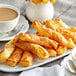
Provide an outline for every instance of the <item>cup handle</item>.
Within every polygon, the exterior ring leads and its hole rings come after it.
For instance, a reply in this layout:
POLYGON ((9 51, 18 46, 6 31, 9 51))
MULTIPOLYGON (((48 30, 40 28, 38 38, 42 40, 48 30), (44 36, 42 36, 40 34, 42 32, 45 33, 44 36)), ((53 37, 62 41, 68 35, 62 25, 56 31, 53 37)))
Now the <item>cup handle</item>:
POLYGON ((76 74, 76 68, 72 60, 68 60, 66 64, 67 70, 68 70, 72 73, 76 74))

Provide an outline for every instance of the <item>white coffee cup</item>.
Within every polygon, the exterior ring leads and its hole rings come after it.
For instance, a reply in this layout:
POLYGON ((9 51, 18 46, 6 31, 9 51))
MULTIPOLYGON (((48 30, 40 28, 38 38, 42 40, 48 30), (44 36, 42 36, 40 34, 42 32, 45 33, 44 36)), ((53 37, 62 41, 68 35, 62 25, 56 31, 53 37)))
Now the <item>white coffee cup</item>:
POLYGON ((5 4, 0 4, 0 8, 4 8, 3 7, 12 9, 16 11, 18 15, 15 19, 7 21, 0 21, 0 33, 4 33, 9 32, 14 29, 18 22, 20 16, 20 12, 19 9, 11 5, 5 4))
POLYGON ((76 68, 76 46, 73 50, 71 55, 73 63, 74 63, 74 64, 76 68))

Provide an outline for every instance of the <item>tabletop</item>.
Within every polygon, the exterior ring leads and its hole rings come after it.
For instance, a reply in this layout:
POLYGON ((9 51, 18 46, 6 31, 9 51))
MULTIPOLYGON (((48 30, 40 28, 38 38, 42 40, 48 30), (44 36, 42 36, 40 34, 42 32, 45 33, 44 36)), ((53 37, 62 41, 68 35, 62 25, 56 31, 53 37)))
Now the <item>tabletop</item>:
MULTIPOLYGON (((62 19, 67 25, 72 26, 72 25, 75 26, 76 20, 76 0, 56 0, 56 3, 54 5, 55 13, 54 18, 57 18, 58 17, 62 19)), ((61 59, 51 62, 42 66, 39 67, 47 67, 52 66, 56 64, 60 64, 63 59, 62 57, 61 59)), ((1 72, 0 70, 0 76, 17 76, 21 73, 20 72, 16 73, 9 73, 1 72)), ((30 23, 30 27, 28 31, 26 32, 28 33, 32 33, 30 32, 34 33, 36 31, 32 29, 34 28, 31 27, 31 25, 30 23)), ((0 42, 0 48, 4 46, 3 45, 7 42, 0 42)), ((0 2, 1 4, 1 1, 4 1, 5 4, 5 1, 8 1, 6 0, 0 0, 0 2)), ((14 1, 16 0, 8 0, 9 1, 14 1)), ((18 0, 17 1, 21 1, 19 0, 18 0)), ((22 1, 24 0, 21 0, 22 1)), ((20 2, 18 2, 18 3, 19 3, 20 2)), ((23 3, 24 3, 24 2, 23 1, 23 3)), ((21 5, 21 7, 22 7, 22 6, 21 5)), ((23 7, 23 9, 24 9, 24 8, 23 7)))

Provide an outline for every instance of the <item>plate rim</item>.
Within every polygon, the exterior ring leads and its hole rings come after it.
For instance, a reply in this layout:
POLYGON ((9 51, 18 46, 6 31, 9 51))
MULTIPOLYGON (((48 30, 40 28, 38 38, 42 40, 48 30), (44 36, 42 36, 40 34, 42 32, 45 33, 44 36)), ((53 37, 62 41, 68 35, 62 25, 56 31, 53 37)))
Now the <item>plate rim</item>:
POLYGON ((59 59, 65 56, 70 54, 72 52, 70 51, 67 52, 63 54, 63 55, 52 58, 49 59, 51 60, 45 60, 45 61, 38 64, 32 65, 32 66, 19 69, 9 70, 11 69, 7 70, 9 69, 1 69, 0 67, 0 71, 7 72, 19 72, 31 69, 35 68, 48 63, 59 59))

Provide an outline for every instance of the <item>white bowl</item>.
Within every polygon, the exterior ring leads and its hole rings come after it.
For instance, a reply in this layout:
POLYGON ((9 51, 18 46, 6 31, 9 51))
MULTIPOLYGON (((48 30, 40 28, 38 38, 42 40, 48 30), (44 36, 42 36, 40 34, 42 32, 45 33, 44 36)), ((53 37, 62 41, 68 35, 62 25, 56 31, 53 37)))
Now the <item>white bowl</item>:
POLYGON ((72 59, 73 62, 76 67, 76 56, 75 58, 76 52, 76 46, 73 50, 71 55, 72 59))
POLYGON ((32 22, 36 20, 39 20, 42 24, 43 22, 44 21, 50 19, 52 19, 54 15, 54 10, 53 6, 49 0, 47 3, 42 3, 42 2, 39 4, 34 4, 31 0, 30 2, 26 4, 26 15, 28 19, 32 22))
POLYGON ((14 29, 18 22, 20 15, 20 11, 18 10, 19 9, 11 5, 5 4, 0 4, 0 8, 4 8, 2 7, 9 8, 15 10, 18 14, 18 15, 15 19, 7 21, 0 21, 0 33, 4 33, 9 32, 14 29))

